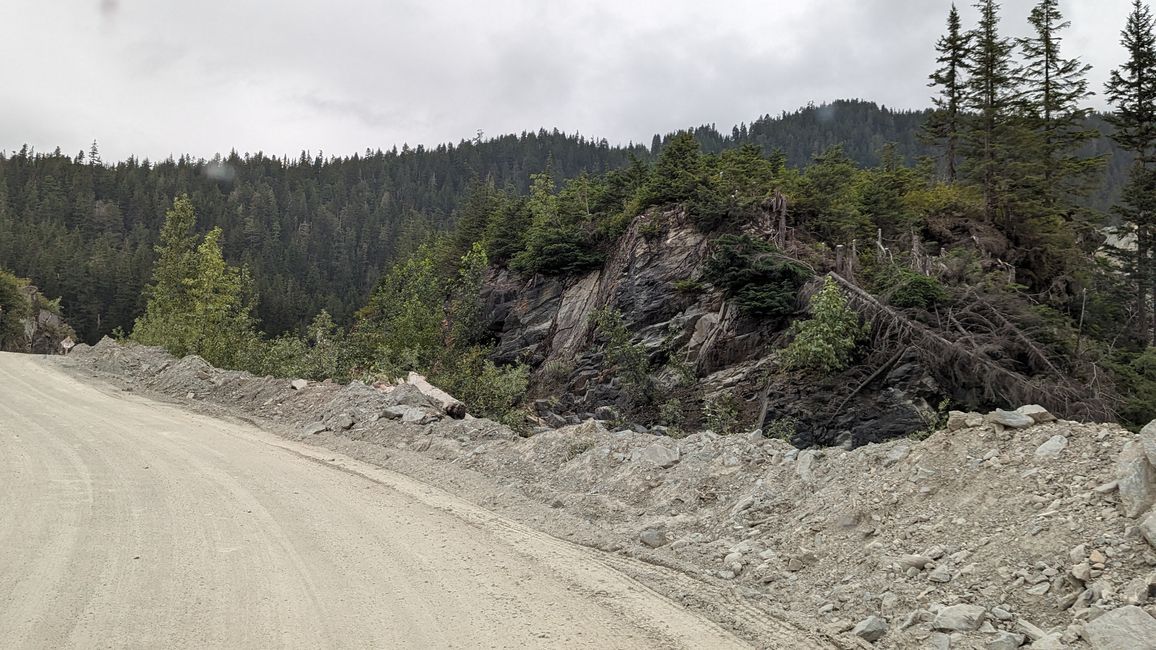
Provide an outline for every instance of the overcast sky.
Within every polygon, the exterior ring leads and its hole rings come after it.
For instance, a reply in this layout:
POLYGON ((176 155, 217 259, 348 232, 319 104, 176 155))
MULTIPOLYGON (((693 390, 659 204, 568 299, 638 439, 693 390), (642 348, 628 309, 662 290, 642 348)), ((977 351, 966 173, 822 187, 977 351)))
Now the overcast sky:
MULTIPOLYGON (((295 155, 301 151, 346 154, 407 143, 428 145, 472 137, 479 128, 489 135, 553 127, 618 142, 648 142, 654 133, 710 122, 722 128, 814 102, 857 96, 901 109, 927 106, 926 76, 934 66, 933 43, 943 31, 949 0, 574 0, 566 3, 547 0, 0 0, 0 150, 15 151, 25 142, 45 152, 58 146, 71 155, 98 139, 105 161, 136 155, 156 159, 184 153, 206 157, 231 150, 295 155)), ((1061 0, 1062 11, 1072 21, 1064 51, 1093 64, 1092 88, 1100 92, 1108 71, 1124 58, 1118 42, 1130 0, 1061 0)), ((1032 0, 1005 0, 1002 27, 1008 35, 1023 35, 1032 0)), ((975 11, 960 2, 966 28, 972 25, 975 11)))

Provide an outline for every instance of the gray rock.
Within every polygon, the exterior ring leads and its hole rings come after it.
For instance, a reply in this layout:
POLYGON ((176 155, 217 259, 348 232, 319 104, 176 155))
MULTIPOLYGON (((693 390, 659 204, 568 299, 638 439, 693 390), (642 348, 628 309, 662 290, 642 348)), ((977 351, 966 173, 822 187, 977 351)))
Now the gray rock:
POLYGON ((1156 473, 1149 462, 1142 446, 1137 440, 1126 444, 1118 457, 1116 465, 1116 474, 1120 499, 1124 509, 1124 514, 1129 517, 1136 517, 1150 508, 1156 500, 1156 473))
POLYGON ((393 420, 400 420, 405 423, 410 423, 422 425, 429 424, 440 420, 440 415, 427 408, 423 408, 404 405, 386 407, 382 412, 382 417, 393 420))
POLYGON ((1139 531, 1145 540, 1154 548, 1156 548, 1156 510, 1150 512, 1139 522, 1138 527, 1139 531))
POLYGON ((1053 459, 1059 456, 1068 445, 1068 441, 1066 437, 1057 434, 1050 438, 1036 449, 1034 453, 1034 457, 1037 461, 1053 459))
POLYGON ((1152 420, 1139 431, 1139 439, 1150 464, 1156 467, 1156 420, 1152 420))
POLYGON ((942 564, 937 567, 928 575, 928 579, 930 582, 941 583, 947 583, 951 581, 952 577, 952 572, 950 567, 946 564, 942 564))
POLYGON ((403 383, 393 388, 384 396, 383 403, 387 406, 406 406, 418 408, 423 408, 435 410, 441 410, 417 387, 408 383, 403 383))
POLYGON ((1096 618, 1085 626, 1083 634, 1094 650, 1156 650, 1156 620, 1142 609, 1134 605, 1128 605, 1110 611, 1096 618))
POLYGON ((799 451, 796 468, 797 475, 805 482, 810 482, 814 479, 812 471, 812 467, 817 454, 816 450, 810 449, 799 451))
POLYGON ((1019 429, 1028 427, 1034 425, 1035 421, 1032 417, 1013 411, 1007 411, 999 409, 985 416, 989 422, 997 423, 1007 427, 1019 429))
POLYGON ((305 435, 315 435, 331 429, 327 425, 321 422, 314 422, 307 424, 303 427, 302 432, 305 435))
POLYGON ((555 429, 564 427, 569 425, 568 419, 556 413, 549 412, 542 416, 542 418, 546 423, 546 424, 555 429))
POLYGON ((934 561, 930 558, 922 555, 903 555, 898 560, 901 565, 906 568, 914 568, 921 570, 934 561))
POLYGON ((952 645, 951 638, 947 633, 936 632, 931 634, 927 641, 926 649, 931 650, 950 650, 952 645))
POLYGON ((295 379, 290 382, 290 387, 294 390, 303 390, 309 386, 309 382, 304 379, 295 379))
POLYGON ((967 425, 968 413, 953 410, 949 412, 945 428, 949 432, 957 431, 966 427, 967 425))
POLYGON ((852 634, 872 643, 876 642, 884 636, 888 630, 888 625, 885 620, 877 616, 871 616, 859 622, 852 630, 852 634))
POLYGON ((342 413, 334 417, 331 421, 332 426, 336 429, 345 430, 352 428, 355 422, 352 416, 346 413, 342 413))
POLYGON ((613 407, 607 406, 600 406, 594 409, 594 418, 599 420, 608 421, 617 421, 621 418, 619 414, 613 407))
POLYGON ((639 541, 643 544, 651 548, 657 548, 668 544, 669 540, 664 530, 655 529, 644 529, 639 536, 639 541))
POLYGON ((680 450, 676 447, 671 448, 661 444, 656 443, 640 450, 635 450, 632 460, 636 462, 648 463, 661 468, 668 468, 678 463, 681 457, 680 450))
POLYGON ((1000 631, 983 646, 987 650, 1015 650, 1021 646, 1025 639, 1025 635, 1004 631, 1000 631))
POLYGON ((978 629, 985 619, 986 615, 985 609, 981 606, 968 604, 958 604, 941 609, 932 623, 933 629, 941 631, 973 631, 978 629))
POLYGON ((894 446, 885 453, 882 459, 882 463, 884 467, 889 467, 901 461, 908 456, 911 450, 910 444, 900 443, 894 446))
POLYGON ((1033 650, 1065 650, 1070 647, 1062 640, 1062 635, 1058 633, 1052 633, 1032 642, 1030 648, 1033 650))
POLYGON ((1037 424, 1046 422, 1055 421, 1056 417, 1043 407, 1039 405, 1032 404, 1019 407, 1016 411, 1017 413, 1031 417, 1037 424))

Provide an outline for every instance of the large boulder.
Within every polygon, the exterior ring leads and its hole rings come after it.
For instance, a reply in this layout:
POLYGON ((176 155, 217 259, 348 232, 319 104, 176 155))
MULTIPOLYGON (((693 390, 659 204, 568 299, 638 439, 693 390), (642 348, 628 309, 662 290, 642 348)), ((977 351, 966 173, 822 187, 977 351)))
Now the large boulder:
POLYGON ((1125 515, 1129 517, 1136 517, 1149 509, 1156 501, 1156 471, 1149 462, 1142 444, 1138 441, 1133 441, 1126 444, 1118 458, 1116 467, 1118 488, 1125 515))
POLYGON ((1150 464, 1156 467, 1156 419, 1146 425, 1140 430, 1139 437, 1140 443, 1143 448, 1148 460, 1150 464))
POLYGON ((1128 605, 1110 611, 1096 618, 1085 626, 1083 634, 1094 650, 1156 650, 1156 620, 1139 607, 1134 605, 1128 605))

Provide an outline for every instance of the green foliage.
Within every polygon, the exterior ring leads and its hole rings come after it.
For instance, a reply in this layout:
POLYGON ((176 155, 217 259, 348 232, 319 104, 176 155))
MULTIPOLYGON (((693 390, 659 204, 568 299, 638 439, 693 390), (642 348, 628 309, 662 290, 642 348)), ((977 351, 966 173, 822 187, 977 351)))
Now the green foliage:
POLYGON ((876 293, 882 295, 890 305, 900 308, 930 309, 946 301, 949 296, 942 284, 935 278, 898 265, 888 265, 883 272, 877 274, 873 282, 876 293))
POLYGON ((528 205, 531 221, 524 250, 513 257, 510 263, 512 269, 527 273, 542 273, 550 275, 561 275, 579 273, 600 266, 605 256, 598 248, 597 230, 594 215, 591 211, 594 188, 588 176, 582 175, 568 183, 559 194, 554 193, 554 182, 548 171, 533 176, 528 205))
POLYGON ((663 425, 675 429, 679 429, 683 424, 685 420, 684 408, 681 400, 677 398, 670 398, 662 403, 659 408, 658 421, 663 425))
POLYGON ((1121 421, 1135 429, 1143 426, 1156 418, 1156 347, 1149 346, 1138 353, 1118 352, 1108 360, 1108 365, 1116 379, 1120 393, 1125 396, 1125 400, 1118 410, 1121 421))
POLYGON ((445 356, 442 361, 429 376, 430 381, 453 395, 467 405, 472 414, 496 420, 517 429, 525 423, 525 411, 521 408, 529 383, 529 369, 523 363, 500 368, 487 358, 487 350, 477 346, 464 350, 455 350, 453 354, 445 356))
POLYGON ((803 215, 804 224, 824 241, 832 243, 847 243, 856 238, 862 239, 873 234, 870 221, 861 208, 859 189, 861 185, 859 169, 840 146, 834 146, 815 157, 811 165, 804 169, 797 194, 795 209, 803 215))
POLYGON ((643 347, 632 343, 632 335, 626 326, 621 313, 610 307, 603 307, 591 314, 590 321, 596 332, 604 341, 604 348, 607 362, 614 368, 623 388, 633 407, 642 407, 653 403, 655 396, 655 387, 648 355, 643 347))
POLYGON ((798 420, 790 416, 779 418, 766 423, 763 428, 763 432, 764 436, 771 439, 775 439, 790 443, 797 434, 798 420))
POLYGON ((739 403, 734 396, 728 394, 705 400, 703 408, 703 419, 708 429, 720 435, 730 435, 736 432, 739 422, 739 403))
POLYGON ((781 358, 785 368, 813 370, 825 374, 835 373, 848 367, 853 352, 866 333, 866 328, 860 321, 858 314, 848 307, 846 300, 833 280, 827 276, 821 289, 812 299, 810 306, 812 318, 794 323, 791 329, 794 339, 783 351, 781 358))
POLYGON ((720 288, 744 313, 756 317, 782 317, 794 313, 798 292, 811 273, 807 269, 789 260, 771 244, 748 236, 723 235, 715 241, 715 248, 704 269, 703 279, 720 288))
POLYGON ((251 282, 246 272, 228 265, 224 260, 219 242, 222 233, 219 228, 212 229, 199 244, 193 232, 195 218, 191 201, 185 196, 177 198, 167 214, 162 236, 145 315, 137 319, 131 338, 143 344, 160 346, 179 357, 195 353, 218 367, 235 368, 245 359, 258 340, 250 314, 251 282))
POLYGON ((32 311, 32 306, 23 289, 30 283, 0 268, 0 351, 23 351, 26 344, 25 328, 23 320, 29 317, 32 311))

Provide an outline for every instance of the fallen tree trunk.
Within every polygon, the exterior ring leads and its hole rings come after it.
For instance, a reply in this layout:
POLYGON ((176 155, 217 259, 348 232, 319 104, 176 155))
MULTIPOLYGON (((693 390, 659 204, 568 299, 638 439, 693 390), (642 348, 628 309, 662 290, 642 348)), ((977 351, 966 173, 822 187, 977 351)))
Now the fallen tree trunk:
MULTIPOLYGON (((1090 391, 1088 386, 1078 383, 1063 374, 1027 376, 1002 366, 978 350, 969 349, 960 341, 949 340, 931 328, 908 317, 836 273, 830 271, 829 276, 847 292, 850 305, 873 325, 884 327, 888 335, 917 350, 925 366, 935 374, 941 385, 959 387, 978 384, 985 399, 1013 407, 1029 404, 1040 404, 1059 416, 1071 419, 1115 421, 1115 414, 1108 401, 1090 391)), ((1055 368, 1049 361, 1047 367, 1055 368)))
POLYGON ((446 392, 429 383, 424 376, 414 372, 410 372, 405 381, 413 386, 437 404, 448 416, 458 419, 463 418, 466 414, 466 405, 446 392))

